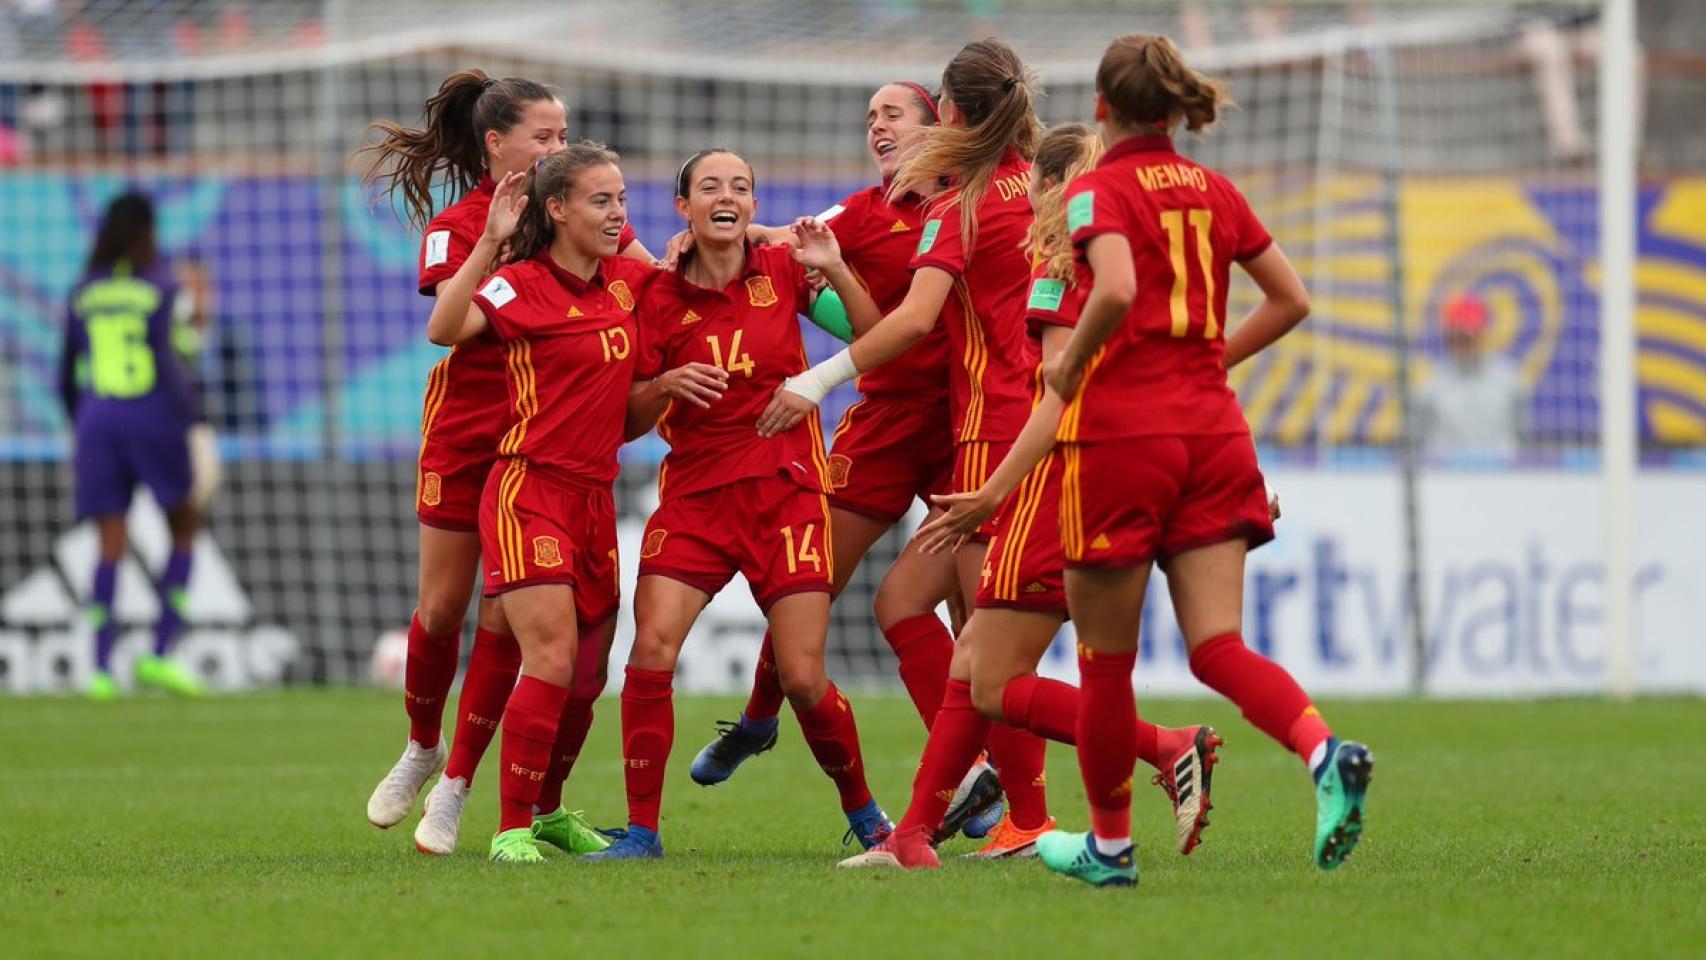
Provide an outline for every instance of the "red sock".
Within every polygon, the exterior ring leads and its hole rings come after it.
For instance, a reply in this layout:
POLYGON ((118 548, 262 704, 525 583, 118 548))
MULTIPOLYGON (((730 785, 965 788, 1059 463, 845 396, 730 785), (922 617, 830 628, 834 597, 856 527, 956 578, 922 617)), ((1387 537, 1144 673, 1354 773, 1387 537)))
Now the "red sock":
POLYGON ((973 708, 969 683, 950 678, 946 684, 941 708, 932 726, 914 782, 911 800, 899 829, 919 828, 933 832, 939 827, 960 783, 983 749, 992 725, 973 708))
POLYGON ((803 737, 821 768, 834 782, 838 790, 843 812, 858 810, 871 802, 872 795, 867 785, 856 724, 850 703, 831 681, 825 696, 810 710, 795 709, 803 737))
POLYGON ((410 623, 405 671, 405 707, 410 720, 410 739, 424 748, 436 747, 440 740, 442 720, 446 699, 453 683, 460 655, 460 629, 441 635, 429 634, 422 625, 417 612, 410 623))
POLYGON ((1136 735, 1136 754, 1138 758, 1157 770, 1161 770, 1163 762, 1161 743, 1163 736, 1163 731, 1155 725, 1147 722, 1140 717, 1137 722, 1136 735))
POLYGON ((1014 825, 1022 830, 1034 830, 1043 826, 1048 817, 1045 768, 1046 741, 1029 731, 1002 723, 991 725, 987 741, 991 762, 998 772, 1001 785, 1007 799, 1007 812, 1014 825))
POLYGON ((624 773, 630 824, 657 831, 665 769, 673 742, 674 726, 672 695, 673 674, 665 671, 647 670, 628 666, 621 701, 624 773))
POLYGON ((1137 715, 1132 680, 1136 651, 1124 653, 1095 652, 1079 645, 1079 663, 1081 682, 1077 730, 1079 763, 1091 811, 1092 828, 1095 835, 1110 839, 1130 837, 1130 804, 1137 745, 1137 715))
POLYGON ((1330 729, 1310 701, 1308 696, 1284 668, 1248 648, 1238 634, 1230 633, 1210 639, 1190 655, 1191 670, 1199 680, 1237 705, 1250 723, 1295 753, 1307 763, 1313 750, 1331 736, 1330 729))
POLYGON ((476 632, 460 699, 451 753, 444 774, 448 778, 460 778, 471 787, 478 765, 496 732, 520 670, 521 660, 519 647, 514 637, 479 628, 476 632))
POLYGON ((899 621, 882 632, 899 661, 899 675, 928 730, 941 706, 953 652, 953 636, 934 613, 927 613, 899 621))
POLYGON ((754 673, 753 686, 746 706, 743 712, 745 717, 752 720, 764 720, 776 718, 785 698, 776 667, 771 635, 768 629, 765 634, 754 673))
POLYGON ((500 831, 530 826, 541 787, 551 761, 551 752, 568 689, 523 674, 510 698, 502 720, 500 799, 500 831))
POLYGON ((539 812, 547 814, 556 811, 562 804, 562 790, 582 750, 594 717, 594 701, 577 698, 573 694, 565 701, 552 751, 550 766, 541 787, 536 805, 539 812))
POLYGON ((1028 674, 1010 679, 1003 693, 1002 705, 1005 722, 1059 743, 1074 745, 1076 741, 1076 727, 1079 693, 1077 688, 1069 684, 1028 674))

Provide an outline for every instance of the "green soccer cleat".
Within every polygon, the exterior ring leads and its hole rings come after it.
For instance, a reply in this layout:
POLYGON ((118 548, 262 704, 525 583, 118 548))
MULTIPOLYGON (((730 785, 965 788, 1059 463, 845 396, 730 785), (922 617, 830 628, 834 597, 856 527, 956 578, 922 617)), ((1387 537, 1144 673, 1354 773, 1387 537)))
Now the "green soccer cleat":
POLYGON ((205 688, 201 680, 175 660, 150 654, 139 659, 136 664, 136 679, 140 685, 150 686, 176 696, 195 698, 205 696, 205 688))
POLYGON ((1036 851, 1039 858, 1051 871, 1083 881, 1097 887, 1137 886, 1139 874, 1132 847, 1117 857, 1106 857, 1095 852, 1091 835, 1087 833, 1071 833, 1057 830, 1046 833, 1036 839, 1036 851))
POLYGON ((534 839, 534 831, 530 828, 515 828, 497 833, 492 839, 489 858, 493 863, 508 863, 529 864, 545 862, 545 858, 538 849, 534 839))
POLYGON ((555 812, 542 816, 535 816, 532 826, 532 836, 572 855, 579 856, 604 850, 610 846, 610 840, 596 831, 584 818, 584 811, 569 812, 560 807, 555 812))
POLYGON ((90 700, 97 702, 109 702, 117 699, 121 696, 121 692, 114 678, 107 671, 97 670, 91 674, 86 693, 90 700))
POLYGON ((1329 740, 1327 755, 1316 783, 1317 819, 1314 852, 1315 863, 1323 870, 1334 870, 1352 853, 1362 833, 1367 789, 1372 777, 1374 759, 1366 746, 1357 742, 1329 740))

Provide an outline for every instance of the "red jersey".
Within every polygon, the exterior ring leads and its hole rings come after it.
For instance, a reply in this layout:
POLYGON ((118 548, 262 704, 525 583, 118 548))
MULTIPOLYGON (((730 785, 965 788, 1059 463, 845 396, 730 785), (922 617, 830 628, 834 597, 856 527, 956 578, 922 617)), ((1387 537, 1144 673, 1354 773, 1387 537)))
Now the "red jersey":
POLYGON ((1028 196, 1029 164, 1015 151, 1007 152, 975 213, 976 231, 969 248, 961 228, 962 212, 960 205, 946 206, 943 199, 930 204, 911 268, 935 267, 952 275, 954 282, 943 311, 952 347, 961 361, 950 366, 950 395, 956 442, 1009 441, 1017 437, 1031 407, 1028 386, 1034 365, 1026 363, 1024 302, 1030 266, 1022 245, 1033 218, 1028 196))
POLYGON ((1164 134, 1123 140, 1105 154, 1097 169, 1074 180, 1066 194, 1072 239, 1082 259, 1085 245, 1095 236, 1116 231, 1126 236, 1132 246, 1137 294, 1124 320, 1089 367, 1082 392, 1064 420, 1061 439, 1085 441, 1148 435, 1205 435, 1247 433, 1248 427, 1222 364, 1226 307, 1231 263, 1247 261, 1265 251, 1273 241, 1240 192, 1223 177, 1176 153, 1164 134), (1063 431, 1068 421, 1076 427, 1070 434, 1063 431))
MULTIPOLYGON (((923 216, 923 200, 910 192, 894 204, 885 199, 885 187, 873 186, 849 196, 842 203, 843 209, 826 222, 838 239, 844 259, 868 290, 884 316, 899 306, 911 286, 910 262, 917 247, 923 216)), ((939 324, 926 338, 889 363, 859 377, 857 387, 863 394, 925 396, 945 394, 948 389, 949 337, 939 324)))
POLYGON ((1074 264, 1074 280, 1068 282, 1049 276, 1049 263, 1042 259, 1033 266, 1027 298, 1025 319, 1028 336, 1037 352, 1037 363, 1041 363, 1040 344, 1045 326, 1076 328, 1093 281, 1088 268, 1082 264, 1074 264))
MULTIPOLYGON (((451 447, 489 452, 496 446, 504 428, 503 408, 508 402, 504 352, 494 336, 483 335, 458 345, 430 371, 423 413, 422 434, 451 447)), ((463 266, 483 232, 496 185, 490 177, 483 177, 475 189, 431 219, 425 231, 421 250, 418 289, 423 296, 436 296, 437 285, 451 278, 463 266)), ((631 228, 625 224, 618 249, 623 249, 636 238, 631 228)))
POLYGON ((807 306, 809 291, 805 268, 797 263, 786 246, 750 246, 745 270, 726 287, 717 291, 693 285, 677 271, 658 277, 639 309, 640 353, 634 376, 643 380, 690 362, 707 363, 729 371, 728 390, 706 410, 686 403, 672 403, 658 423, 659 434, 670 446, 659 475, 660 499, 666 500, 720 487, 743 479, 786 473, 806 489, 830 492, 820 421, 814 413, 777 437, 759 437, 756 422, 783 380, 808 369, 798 318, 807 306))
POLYGON ((543 251, 533 259, 503 266, 483 285, 473 299, 502 343, 508 387, 508 417, 493 416, 501 438, 496 451, 568 477, 608 484, 615 480, 637 348, 636 304, 659 271, 639 261, 619 256, 602 258, 592 279, 584 281, 561 268, 543 251))

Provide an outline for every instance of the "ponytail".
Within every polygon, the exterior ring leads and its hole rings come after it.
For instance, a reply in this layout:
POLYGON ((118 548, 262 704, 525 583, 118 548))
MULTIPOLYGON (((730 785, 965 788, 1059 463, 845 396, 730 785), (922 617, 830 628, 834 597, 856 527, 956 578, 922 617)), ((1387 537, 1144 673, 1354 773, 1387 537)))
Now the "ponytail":
POLYGON ((547 86, 521 78, 495 79, 475 68, 450 75, 424 106, 422 127, 410 128, 389 120, 375 121, 369 128, 383 134, 381 141, 363 147, 359 153, 372 155, 363 179, 367 183, 385 182, 388 195, 400 194, 410 223, 423 230, 435 213, 434 187, 440 177, 460 195, 473 191, 486 171, 485 133, 494 130, 505 134, 520 121, 528 103, 557 98, 547 86))
POLYGON ((1188 67, 1174 42, 1162 35, 1133 34, 1117 38, 1107 49, 1097 70, 1096 87, 1116 120, 1125 126, 1163 125, 1170 129, 1182 123, 1190 132, 1200 132, 1216 121, 1220 110, 1236 105, 1225 92, 1224 85, 1188 67))
POLYGON ((900 145, 905 158, 887 192, 891 200, 910 192, 935 194, 943 180, 953 180, 956 190, 943 209, 960 208, 962 231, 968 245, 975 239, 977 209, 1008 149, 1016 149, 1027 161, 1034 156, 1042 128, 1034 113, 1041 86, 1036 76, 1004 41, 992 38, 968 43, 950 62, 943 75, 942 92, 954 102, 966 120, 966 126, 928 126, 909 131, 900 145))
POLYGON ((1074 253, 1070 240, 1064 196, 1067 187, 1073 180, 1095 168, 1105 150, 1098 132, 1087 124, 1069 123, 1051 129, 1039 145, 1033 169, 1032 200, 1036 213, 1026 239, 1026 249, 1035 262, 1047 261, 1047 276, 1071 284, 1075 277, 1074 253), (1049 181, 1045 189, 1041 181, 1049 181))

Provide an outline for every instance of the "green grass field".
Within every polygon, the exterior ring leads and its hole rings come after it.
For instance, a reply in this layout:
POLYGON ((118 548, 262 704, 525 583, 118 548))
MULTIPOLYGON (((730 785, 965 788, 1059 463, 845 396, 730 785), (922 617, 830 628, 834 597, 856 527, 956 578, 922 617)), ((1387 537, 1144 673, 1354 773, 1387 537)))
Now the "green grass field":
MULTIPOLYGON (((1159 790, 1141 789, 1135 815, 1144 876, 1138 889, 1097 891, 1051 876, 1036 863, 949 863, 936 874, 837 873, 843 825, 832 792, 787 722, 781 746, 711 791, 688 781, 686 763, 733 701, 688 699, 678 703, 677 746, 665 799, 665 862, 593 866, 556 858, 544 868, 497 868, 483 859, 496 808, 493 769, 482 771, 457 856, 435 860, 415 853, 408 823, 383 833, 364 822, 365 796, 401 746, 403 716, 394 696, 338 690, 189 703, 147 699, 100 706, 69 700, 0 699, 0 956, 449 956, 992 957, 1481 955, 1706 956, 1706 701, 1489 703, 1327 703, 1327 718, 1373 745, 1379 762, 1366 841, 1343 870, 1323 875, 1309 861, 1312 797, 1300 766, 1218 702, 1146 702, 1146 714, 1165 724, 1207 718, 1227 735, 1206 844, 1188 859, 1170 852, 1171 820, 1159 790)), ((868 695, 855 700, 873 785, 893 815, 901 812, 923 735, 906 702, 868 695)), ((600 824, 623 820, 615 701, 607 698, 568 795, 600 824)), ((1085 818, 1073 754, 1057 748, 1049 755, 1053 805, 1064 823, 1081 829, 1085 818)))

